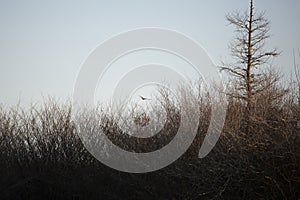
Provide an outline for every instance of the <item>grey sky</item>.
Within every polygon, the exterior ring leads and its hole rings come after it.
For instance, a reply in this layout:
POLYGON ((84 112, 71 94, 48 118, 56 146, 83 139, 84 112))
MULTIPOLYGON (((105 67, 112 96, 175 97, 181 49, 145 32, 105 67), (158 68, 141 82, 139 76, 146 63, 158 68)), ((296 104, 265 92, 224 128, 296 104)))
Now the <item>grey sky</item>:
MULTIPOLYGON (((144 27, 160 27, 175 30, 185 34, 195 40, 203 46, 217 65, 222 61, 229 62, 231 61, 228 45, 233 36, 233 29, 225 20, 225 15, 229 12, 236 10, 245 10, 248 6, 248 0, 218 0, 204 1, 198 0, 176 1, 163 1, 159 0, 145 1, 141 0, 131 1, 32 1, 6 1, 2 0, 0 6, 0 103, 7 105, 15 105, 20 97, 23 103, 33 102, 41 100, 42 96, 52 95, 63 99, 70 97, 76 77, 82 64, 92 50, 102 42, 119 33, 128 30, 144 27)), ((275 65, 281 69, 284 73, 289 74, 293 68, 293 48, 300 48, 300 28, 299 24, 300 14, 300 0, 294 0, 281 1, 269 0, 259 1, 255 0, 255 8, 259 10, 267 10, 267 16, 271 21, 271 31, 272 37, 268 44, 269 48, 275 47, 282 51, 282 55, 274 61, 275 65)))

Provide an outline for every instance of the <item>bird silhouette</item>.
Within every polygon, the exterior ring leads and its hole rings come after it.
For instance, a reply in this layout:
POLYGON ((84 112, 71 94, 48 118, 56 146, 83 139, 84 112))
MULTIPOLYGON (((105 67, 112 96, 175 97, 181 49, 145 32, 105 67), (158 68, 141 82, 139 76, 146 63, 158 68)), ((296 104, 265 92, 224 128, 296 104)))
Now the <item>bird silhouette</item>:
POLYGON ((141 100, 144 100, 142 101, 147 100, 151 100, 151 99, 144 97, 140 95, 141 100))

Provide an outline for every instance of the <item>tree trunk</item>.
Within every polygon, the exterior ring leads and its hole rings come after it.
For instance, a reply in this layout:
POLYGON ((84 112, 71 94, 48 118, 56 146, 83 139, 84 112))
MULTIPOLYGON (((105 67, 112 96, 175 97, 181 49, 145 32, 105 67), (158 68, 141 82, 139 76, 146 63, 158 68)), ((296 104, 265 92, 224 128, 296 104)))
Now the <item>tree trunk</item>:
POLYGON ((251 72, 252 62, 251 64, 252 56, 252 32, 253 14, 253 1, 251 0, 250 3, 250 8, 249 23, 248 38, 247 51, 248 49, 247 56, 247 61, 246 80, 246 87, 247 97, 246 116, 246 134, 249 134, 250 132, 250 127, 252 111, 252 95, 251 76, 251 72))

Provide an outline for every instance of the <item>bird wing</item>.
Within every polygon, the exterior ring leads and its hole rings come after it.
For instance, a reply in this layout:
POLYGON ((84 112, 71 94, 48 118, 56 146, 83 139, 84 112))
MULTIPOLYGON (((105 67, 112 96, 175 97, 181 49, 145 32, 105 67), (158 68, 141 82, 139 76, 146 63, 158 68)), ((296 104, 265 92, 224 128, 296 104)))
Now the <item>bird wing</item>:
POLYGON ((151 99, 144 97, 140 95, 140 98, 143 100, 151 100, 151 99))

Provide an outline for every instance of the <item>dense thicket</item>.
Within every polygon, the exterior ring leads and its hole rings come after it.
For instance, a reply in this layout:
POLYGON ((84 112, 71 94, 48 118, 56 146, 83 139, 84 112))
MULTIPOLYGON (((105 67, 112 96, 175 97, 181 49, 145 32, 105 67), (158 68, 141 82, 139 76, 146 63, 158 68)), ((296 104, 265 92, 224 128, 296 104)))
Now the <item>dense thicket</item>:
MULTIPOLYGON (((86 151, 77 134, 76 128, 72 120, 72 108, 68 105, 60 105, 54 102, 47 103, 41 108, 32 108, 26 111, 19 108, 0 110, 0 188, 1 199, 36 199, 45 198, 54 199, 58 198, 71 199, 213 199, 299 199, 300 179, 299 175, 300 167, 300 115, 297 94, 291 90, 283 95, 276 96, 277 92, 282 92, 279 86, 273 86, 269 91, 257 96, 251 128, 251 134, 245 134, 245 128, 244 117, 246 106, 243 102, 233 98, 229 98, 229 104, 225 126, 219 141, 211 153, 203 159, 199 159, 197 155, 209 123, 210 107, 209 98, 198 97, 199 109, 201 114, 198 134, 189 150, 179 159, 168 167, 154 172, 143 174, 130 174, 116 171, 102 164, 94 158, 86 151)), ((168 143, 176 132, 180 118, 180 112, 176 112, 176 106, 165 96, 161 102, 164 108, 169 111, 167 124, 158 137, 149 141, 145 140, 140 142, 130 137, 125 137, 115 121, 119 118, 102 110, 98 108, 98 115, 102 127, 110 138, 127 150, 152 151, 168 143)), ((135 110, 132 116, 137 116, 138 110, 135 110)), ((163 110, 155 110, 159 113, 163 110)))

